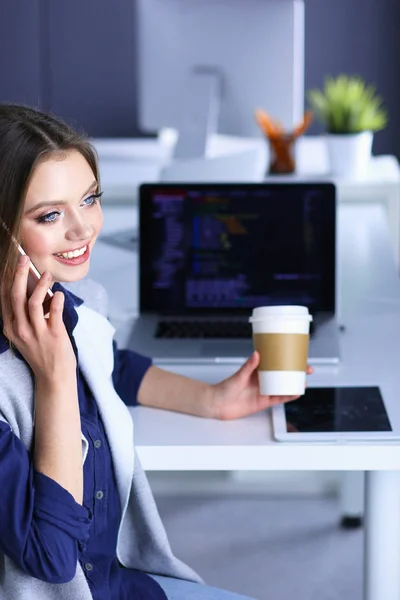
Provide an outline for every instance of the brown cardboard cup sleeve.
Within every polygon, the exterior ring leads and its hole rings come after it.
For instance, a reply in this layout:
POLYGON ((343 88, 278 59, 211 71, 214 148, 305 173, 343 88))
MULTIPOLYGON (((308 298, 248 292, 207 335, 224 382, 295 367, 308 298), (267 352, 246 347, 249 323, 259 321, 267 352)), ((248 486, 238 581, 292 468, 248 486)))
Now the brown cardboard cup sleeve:
POLYGON ((306 371, 308 356, 309 334, 285 333, 255 333, 253 336, 254 349, 260 353, 260 363, 258 369, 262 371, 306 371))

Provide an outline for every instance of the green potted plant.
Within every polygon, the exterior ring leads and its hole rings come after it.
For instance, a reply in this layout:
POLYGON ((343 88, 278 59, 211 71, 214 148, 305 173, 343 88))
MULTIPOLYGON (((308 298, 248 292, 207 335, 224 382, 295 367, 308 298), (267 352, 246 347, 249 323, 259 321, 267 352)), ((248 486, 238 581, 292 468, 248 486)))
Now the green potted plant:
POLYGON ((326 77, 323 90, 310 90, 307 95, 309 103, 318 119, 324 124, 327 135, 328 153, 332 175, 343 176, 361 176, 365 175, 371 155, 373 133, 384 128, 387 123, 387 112, 382 106, 382 98, 376 95, 374 86, 366 84, 360 76, 347 76, 343 74, 336 78, 326 77))

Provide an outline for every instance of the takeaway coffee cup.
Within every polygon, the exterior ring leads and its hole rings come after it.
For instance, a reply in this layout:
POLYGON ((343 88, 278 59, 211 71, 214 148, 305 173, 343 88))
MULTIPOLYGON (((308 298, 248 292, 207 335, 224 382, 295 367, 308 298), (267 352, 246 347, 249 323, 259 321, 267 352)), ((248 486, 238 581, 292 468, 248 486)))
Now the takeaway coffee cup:
POLYGON ((307 307, 301 306, 267 306, 255 308, 249 320, 252 324, 254 349, 260 353, 260 361, 258 371, 260 390, 261 394, 272 395, 303 395, 305 390, 309 340, 309 330, 312 319, 307 307))

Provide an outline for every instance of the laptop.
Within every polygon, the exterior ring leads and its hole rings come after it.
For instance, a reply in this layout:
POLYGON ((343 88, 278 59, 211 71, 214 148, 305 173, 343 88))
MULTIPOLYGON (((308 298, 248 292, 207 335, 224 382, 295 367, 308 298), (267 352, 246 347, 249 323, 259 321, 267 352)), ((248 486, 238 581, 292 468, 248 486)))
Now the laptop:
POLYGON ((309 364, 335 364, 339 362, 339 335, 336 317, 337 300, 336 267, 336 189, 332 183, 266 183, 248 184, 238 183, 188 184, 159 183, 142 185, 140 189, 139 290, 139 315, 133 327, 127 347, 152 357, 157 365, 231 363, 242 363, 253 351, 249 317, 254 307, 263 305, 294 304, 307 305, 313 317, 309 351, 309 364))

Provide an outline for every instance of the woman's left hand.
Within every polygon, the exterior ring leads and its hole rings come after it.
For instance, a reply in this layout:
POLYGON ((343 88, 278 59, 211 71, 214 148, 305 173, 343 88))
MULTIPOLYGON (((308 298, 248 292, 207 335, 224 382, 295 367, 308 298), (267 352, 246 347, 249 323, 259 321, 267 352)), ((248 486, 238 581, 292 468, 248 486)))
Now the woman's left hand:
MULTIPOLYGON (((259 362, 259 354, 255 351, 240 369, 230 377, 217 384, 212 386, 212 394, 211 398, 212 406, 212 413, 215 419, 228 420, 244 417, 275 405, 283 403, 297 399, 300 396, 269 396, 260 394, 258 379, 257 369, 259 362)), ((308 365, 306 373, 311 374, 314 370, 308 365)))

